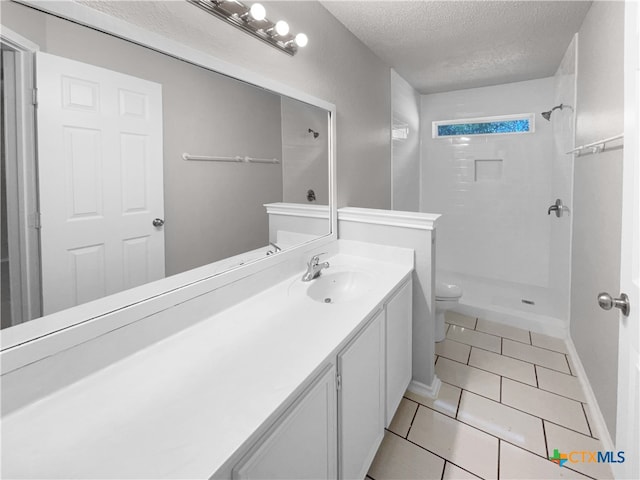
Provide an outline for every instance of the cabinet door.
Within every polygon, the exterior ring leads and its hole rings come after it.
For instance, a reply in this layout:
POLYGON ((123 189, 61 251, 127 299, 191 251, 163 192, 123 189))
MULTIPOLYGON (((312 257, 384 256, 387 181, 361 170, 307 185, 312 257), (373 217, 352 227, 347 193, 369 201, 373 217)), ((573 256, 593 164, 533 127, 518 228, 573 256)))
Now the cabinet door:
POLYGON ((336 367, 332 364, 287 412, 265 439, 233 469, 233 478, 238 479, 335 479, 337 475, 337 454, 336 383, 336 367))
POLYGON ((339 394, 339 405, 340 453, 339 462, 341 479, 363 479, 365 476, 383 437, 384 431, 384 355, 383 322, 384 316, 381 311, 338 356, 338 366, 341 383, 339 394))
POLYGON ((412 378, 412 283, 410 279, 386 305, 386 318, 385 322, 386 328, 386 406, 385 425, 388 427, 412 378))

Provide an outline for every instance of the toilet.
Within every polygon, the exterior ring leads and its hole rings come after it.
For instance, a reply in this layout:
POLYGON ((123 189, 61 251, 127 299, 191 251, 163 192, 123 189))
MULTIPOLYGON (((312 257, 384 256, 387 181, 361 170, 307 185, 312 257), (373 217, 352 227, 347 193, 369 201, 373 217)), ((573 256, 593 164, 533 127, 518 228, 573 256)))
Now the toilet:
POLYGON ((445 312, 453 308, 457 304, 459 299, 462 295, 462 291, 461 287, 441 281, 436 281, 435 297, 436 303, 435 338, 436 343, 445 339, 445 312))

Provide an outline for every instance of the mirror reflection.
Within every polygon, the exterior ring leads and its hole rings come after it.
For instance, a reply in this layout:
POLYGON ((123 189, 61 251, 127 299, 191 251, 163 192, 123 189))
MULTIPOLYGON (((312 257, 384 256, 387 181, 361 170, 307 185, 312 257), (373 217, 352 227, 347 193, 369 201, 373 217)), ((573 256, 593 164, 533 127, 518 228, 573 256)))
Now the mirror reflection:
POLYGON ((2 25, 39 46, 36 63, 35 151, 31 165, 21 148, 18 126, 25 113, 17 98, 25 84, 20 71, 20 49, 2 40, 2 328, 212 263, 217 273, 264 257, 331 232, 328 211, 329 186, 328 111, 242 82, 158 52, 12 2, 2 2, 2 25), (314 211, 313 220, 294 222, 282 211, 296 203, 296 212, 314 211))

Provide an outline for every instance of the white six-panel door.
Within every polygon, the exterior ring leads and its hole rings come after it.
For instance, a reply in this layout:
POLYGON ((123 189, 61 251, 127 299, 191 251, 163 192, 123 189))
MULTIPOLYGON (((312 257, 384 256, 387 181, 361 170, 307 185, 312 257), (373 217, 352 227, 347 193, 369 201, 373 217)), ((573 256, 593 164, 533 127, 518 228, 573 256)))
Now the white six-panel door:
POLYGON ((38 104, 37 110, 39 195, 41 218, 41 237, 43 313, 48 314, 164 277, 164 228, 153 226, 153 220, 163 216, 162 89, 158 84, 91 65, 43 53, 37 53, 37 72, 38 104))
POLYGON ((623 170, 623 185, 622 230, 620 286, 621 292, 627 294, 630 305, 630 311, 628 317, 620 314, 618 378, 618 394, 616 440, 616 449, 625 451, 625 462, 613 468, 617 479, 640 479, 640 266, 640 5, 636 2, 627 1, 625 5, 625 130, 623 170))

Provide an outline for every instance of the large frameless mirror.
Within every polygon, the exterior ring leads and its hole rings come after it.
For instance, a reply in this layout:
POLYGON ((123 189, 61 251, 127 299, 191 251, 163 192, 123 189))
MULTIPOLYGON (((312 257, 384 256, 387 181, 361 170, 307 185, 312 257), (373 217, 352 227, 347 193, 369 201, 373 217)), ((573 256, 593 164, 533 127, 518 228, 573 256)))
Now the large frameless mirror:
POLYGON ((24 141, 16 140, 28 119, 19 98, 25 94, 24 52, 4 36, 2 45, 2 328, 10 327, 151 282, 206 266, 208 276, 264 259, 331 233, 330 206, 331 113, 323 108, 255 86, 135 43, 13 1, 2 2, 2 25, 39 51, 35 54, 34 85, 37 90, 31 162, 24 141), (293 210, 301 222, 291 222, 293 210))

